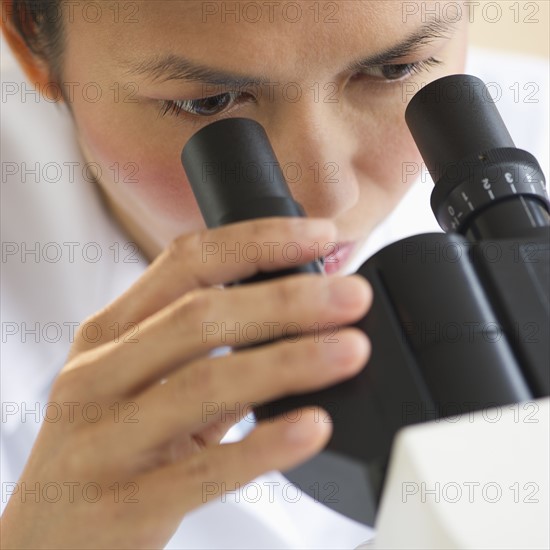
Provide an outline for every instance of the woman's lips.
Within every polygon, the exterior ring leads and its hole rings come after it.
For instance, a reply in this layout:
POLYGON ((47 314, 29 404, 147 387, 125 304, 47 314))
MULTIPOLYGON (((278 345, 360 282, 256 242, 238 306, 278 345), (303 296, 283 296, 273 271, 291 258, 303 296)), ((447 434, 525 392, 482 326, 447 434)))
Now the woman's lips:
POLYGON ((341 243, 336 243, 334 250, 329 254, 324 257, 324 267, 325 273, 329 275, 338 272, 346 263, 351 256, 356 246, 356 242, 343 242, 341 243))

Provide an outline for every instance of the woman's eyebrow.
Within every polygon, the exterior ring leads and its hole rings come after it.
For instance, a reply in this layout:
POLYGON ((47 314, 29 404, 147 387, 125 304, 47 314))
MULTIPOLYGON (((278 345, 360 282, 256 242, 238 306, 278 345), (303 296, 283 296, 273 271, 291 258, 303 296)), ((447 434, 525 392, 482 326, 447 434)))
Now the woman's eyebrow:
MULTIPOLYGON (((249 86, 270 84, 271 79, 265 75, 255 76, 248 76, 227 72, 196 63, 183 57, 172 54, 161 56, 156 56, 141 62, 124 61, 120 63, 127 76, 145 76, 160 83, 177 80, 222 86, 230 88, 240 88, 249 86)), ((424 45, 429 44, 432 40, 451 37, 454 27, 453 23, 433 20, 424 25, 400 43, 382 52, 352 63, 346 69, 350 71, 359 71, 374 66, 386 64, 412 54, 424 45)))
POLYGON ((422 47, 429 44, 434 40, 451 38, 456 29, 455 21, 443 21, 433 20, 419 29, 400 43, 382 52, 352 63, 346 68, 350 71, 357 71, 375 66, 387 64, 406 57, 414 53, 422 47))

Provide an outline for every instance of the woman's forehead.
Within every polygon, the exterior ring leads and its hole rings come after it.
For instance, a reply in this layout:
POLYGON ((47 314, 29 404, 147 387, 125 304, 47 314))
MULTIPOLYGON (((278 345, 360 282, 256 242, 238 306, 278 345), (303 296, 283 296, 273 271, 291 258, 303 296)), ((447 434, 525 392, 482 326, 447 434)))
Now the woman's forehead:
POLYGON ((112 59, 114 65, 146 63, 150 59, 178 55, 199 63, 221 66, 229 72, 292 78, 307 71, 340 69, 351 60, 378 54, 399 43, 425 26, 437 20, 434 10, 438 2, 422 2, 428 5, 433 4, 433 9, 412 10, 418 3, 387 0, 302 1, 298 2, 276 1, 247 1, 239 2, 209 1, 150 0, 143 2, 117 2, 119 13, 105 8, 101 14, 79 13, 77 7, 69 24, 68 49, 77 52, 77 57, 107 54, 106 59, 112 59), (277 75, 270 74, 279 68, 277 75))

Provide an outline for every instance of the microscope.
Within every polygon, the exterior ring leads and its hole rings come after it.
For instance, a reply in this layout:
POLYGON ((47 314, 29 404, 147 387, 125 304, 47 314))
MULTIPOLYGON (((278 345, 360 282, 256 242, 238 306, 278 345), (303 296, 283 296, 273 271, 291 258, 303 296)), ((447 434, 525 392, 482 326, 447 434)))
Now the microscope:
MULTIPOLYGON (((435 185, 431 198, 432 211, 444 232, 418 235, 390 244, 368 259, 357 272, 371 283, 375 297, 369 313, 356 324, 371 339, 372 353, 367 365, 356 377, 326 389, 258 405, 254 412, 259 421, 303 407, 320 406, 330 414, 334 430, 316 473, 318 482, 332 482, 354 470, 365 497, 363 505, 347 515, 375 527, 377 535, 364 548, 549 548, 550 318, 550 205, 541 168, 532 154, 516 148, 483 81, 468 75, 451 75, 426 85, 411 99, 406 111, 406 121, 435 185)), ((292 197, 264 129, 253 120, 236 118, 214 122, 193 135, 182 151, 182 163, 208 228, 260 217, 305 215, 292 197)), ((280 273, 262 273, 240 285, 297 273, 322 273, 322 262, 313 262, 280 273)))

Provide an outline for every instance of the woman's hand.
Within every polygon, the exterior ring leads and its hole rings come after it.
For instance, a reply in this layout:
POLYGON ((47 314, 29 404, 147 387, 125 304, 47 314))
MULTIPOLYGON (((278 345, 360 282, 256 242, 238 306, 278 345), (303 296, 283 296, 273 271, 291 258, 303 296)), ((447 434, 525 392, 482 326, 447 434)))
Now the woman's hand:
POLYGON ((315 251, 336 240, 334 224, 325 220, 272 218, 181 236, 151 264, 147 271, 125 294, 81 325, 65 366, 54 384, 49 401, 64 412, 58 422, 44 422, 23 474, 2 518, 3 548, 161 548, 167 543, 185 514, 213 496, 213 488, 231 490, 268 471, 290 469, 322 449, 330 434, 330 423, 322 422, 326 415, 305 408, 298 423, 280 419, 263 422, 241 442, 217 445, 230 426, 250 411, 251 404, 267 401, 289 394, 317 390, 357 374, 368 358, 368 339, 356 328, 340 328, 335 338, 320 338, 313 328, 353 323, 365 314, 371 301, 369 285, 359 277, 327 277, 300 275, 222 290, 214 286, 249 277, 258 272, 293 267, 282 253, 286 242, 300 245, 303 263, 313 260, 315 251), (261 329, 261 342, 284 335, 285 326, 300 327, 302 335, 296 342, 284 338, 260 347, 240 348, 225 356, 212 357, 208 354, 219 346, 257 343, 258 330, 241 330, 249 323, 261 329), (253 264, 237 253, 222 254, 252 242, 250 236, 266 252, 253 264))

